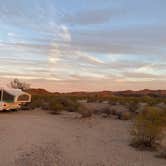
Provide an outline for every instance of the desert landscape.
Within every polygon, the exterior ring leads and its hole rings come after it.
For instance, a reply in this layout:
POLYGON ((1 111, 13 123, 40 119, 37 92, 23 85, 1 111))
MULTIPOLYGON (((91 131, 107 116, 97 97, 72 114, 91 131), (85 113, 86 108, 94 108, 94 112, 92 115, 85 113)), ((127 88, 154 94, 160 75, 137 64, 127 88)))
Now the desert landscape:
POLYGON ((0 166, 166 166, 166 18, 166 0, 0 0, 0 166))
MULTIPOLYGON (((55 93, 49 92, 43 89, 30 89, 26 91, 32 95, 32 101, 24 106, 18 111, 1 111, 0 114, 0 165, 7 166, 91 166, 148 166, 165 166, 166 162, 165 157, 166 137, 164 136, 159 146, 153 142, 149 145, 140 142, 140 145, 144 145, 143 148, 135 147, 131 146, 132 137, 131 133, 135 119, 141 115, 146 115, 145 109, 150 116, 150 111, 156 108, 155 112, 160 112, 161 107, 164 112, 162 110, 163 123, 165 127, 165 110, 166 108, 164 92, 159 90, 160 94, 155 91, 146 90, 139 92, 132 92, 132 96, 127 90, 127 94, 124 92, 108 92, 64 93, 55 93), (148 103, 139 103, 142 101, 146 101, 148 103), (157 149, 153 147, 153 145, 157 145, 157 149), (143 92, 146 92, 147 97, 143 92), (149 107, 149 104, 154 105, 149 107), (132 97, 136 94, 136 97, 132 97), (161 155, 161 150, 163 154, 161 155)), ((147 127, 140 131, 151 131, 147 127)), ((144 132, 145 136, 152 136, 152 134, 144 132)), ((155 133, 155 140, 159 133, 155 133)), ((156 126, 152 129, 156 132, 156 126)), ((142 125, 144 121, 140 121, 142 125)), ((155 117, 153 116, 154 123, 155 117)))

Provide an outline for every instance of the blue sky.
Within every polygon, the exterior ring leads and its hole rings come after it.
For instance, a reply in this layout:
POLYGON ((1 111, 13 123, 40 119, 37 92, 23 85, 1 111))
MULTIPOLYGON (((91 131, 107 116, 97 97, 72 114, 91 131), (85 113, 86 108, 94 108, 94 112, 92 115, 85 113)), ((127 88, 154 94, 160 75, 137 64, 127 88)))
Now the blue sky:
POLYGON ((166 49, 165 45, 166 41, 166 0, 101 0, 60 0, 62 1, 54 0, 0 0, 0 70, 1 86, 5 83, 14 78, 18 78, 31 83, 33 87, 43 87, 50 90, 57 91, 99 90, 145 89, 143 88, 158 89, 166 89, 166 49))

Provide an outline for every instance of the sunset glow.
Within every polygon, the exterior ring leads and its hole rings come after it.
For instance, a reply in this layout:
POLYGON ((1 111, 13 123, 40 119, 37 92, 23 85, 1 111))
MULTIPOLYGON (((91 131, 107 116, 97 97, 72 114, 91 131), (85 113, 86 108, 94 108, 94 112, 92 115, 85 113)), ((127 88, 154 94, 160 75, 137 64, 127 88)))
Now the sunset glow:
POLYGON ((18 78, 29 83, 36 88, 44 88, 53 91, 67 92, 72 91, 94 91, 103 90, 146 89, 166 89, 166 23, 165 19, 166 15, 166 0, 115 0, 83 0, 63 0, 59 1, 55 0, 0 0, 1 3, 0 8, 0 86, 5 86, 12 78, 18 78))

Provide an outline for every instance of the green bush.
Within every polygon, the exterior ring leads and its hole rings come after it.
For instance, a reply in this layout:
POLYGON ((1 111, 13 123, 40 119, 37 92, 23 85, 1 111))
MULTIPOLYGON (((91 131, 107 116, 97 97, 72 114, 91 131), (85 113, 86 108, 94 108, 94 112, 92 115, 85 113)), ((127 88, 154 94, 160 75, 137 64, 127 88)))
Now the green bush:
POLYGON ((164 116, 163 118, 164 112, 159 109, 155 107, 147 107, 143 112, 138 115, 137 116, 135 120, 133 128, 131 133, 132 135, 133 136, 131 145, 135 146, 133 147, 144 148, 155 148, 157 144, 159 144, 162 138, 163 128, 165 124, 165 120, 164 116))
POLYGON ((79 106, 78 102, 74 99, 66 96, 47 95, 33 95, 32 98, 32 102, 28 104, 29 109, 42 108, 40 109, 54 111, 56 112, 54 113, 59 112, 62 110, 64 110, 72 112, 77 111, 77 110, 79 106))

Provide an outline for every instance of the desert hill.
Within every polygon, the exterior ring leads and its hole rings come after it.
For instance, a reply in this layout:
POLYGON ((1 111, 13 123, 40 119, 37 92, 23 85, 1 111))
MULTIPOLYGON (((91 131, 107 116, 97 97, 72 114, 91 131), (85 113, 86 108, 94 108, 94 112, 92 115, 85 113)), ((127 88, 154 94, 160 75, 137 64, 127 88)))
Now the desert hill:
POLYGON ((149 95, 149 96, 160 97, 166 97, 166 90, 151 90, 147 89, 136 91, 129 90, 121 91, 106 91, 90 92, 82 92, 84 91, 76 92, 63 93, 55 92, 50 92, 44 89, 30 89, 26 92, 28 92, 33 95, 37 94, 44 95, 49 95, 53 94, 58 95, 64 94, 62 95, 77 96, 81 97, 86 96, 93 96, 104 97, 108 97, 112 95, 121 96, 132 96, 139 97, 149 95))

